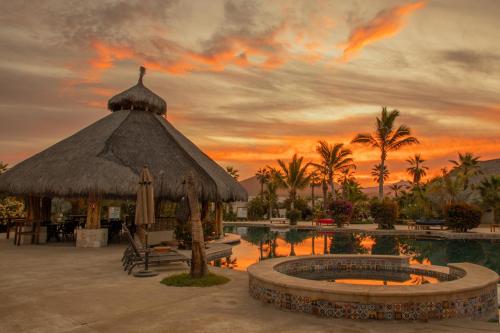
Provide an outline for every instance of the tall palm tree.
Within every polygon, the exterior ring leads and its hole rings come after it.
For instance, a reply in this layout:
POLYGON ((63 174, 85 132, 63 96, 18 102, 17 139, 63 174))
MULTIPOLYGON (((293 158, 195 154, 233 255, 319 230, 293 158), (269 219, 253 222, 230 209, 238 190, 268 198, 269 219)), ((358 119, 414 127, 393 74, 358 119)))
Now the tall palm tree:
POLYGON ((310 176, 307 172, 308 166, 309 168, 309 163, 303 163, 303 157, 298 157, 297 154, 294 154, 291 161, 287 165, 284 161, 280 160, 277 161, 280 168, 277 174, 279 181, 280 185, 285 188, 289 191, 289 195, 291 202, 291 209, 294 209, 294 205, 296 198, 297 190, 305 188, 309 184, 310 176))
POLYGON ((411 176, 413 177, 413 184, 417 186, 419 186, 421 181, 427 174, 428 167, 423 165, 424 161, 426 160, 422 159, 421 154, 415 154, 414 156, 409 158, 405 161, 411 165, 407 169, 407 173, 411 176))
MULTIPOLYGON (((381 116, 376 118, 376 128, 374 134, 364 133, 358 134, 352 141, 352 143, 362 143, 378 149, 380 152, 380 161, 381 169, 385 169, 385 163, 388 157, 389 152, 398 150, 405 146, 420 143, 415 137, 411 136, 411 130, 408 126, 403 124, 396 128, 395 121, 400 114, 401 113, 397 110, 388 111, 386 107, 382 107, 381 116)), ((379 177, 379 199, 383 198, 384 177, 379 177)))
POLYGON ((335 196, 335 190, 334 179, 337 172, 354 166, 352 157, 352 150, 345 148, 343 143, 335 143, 331 145, 327 142, 323 140, 320 140, 316 148, 317 153, 320 155, 321 161, 319 164, 314 164, 325 176, 329 184, 332 195, 335 196))
POLYGON ((260 192, 260 196, 262 200, 263 197, 264 190, 264 186, 269 180, 270 176, 270 172, 268 168, 259 168, 255 175, 261 187, 260 192))
POLYGON ((467 153, 463 154, 459 153, 458 154, 459 159, 457 161, 453 160, 450 160, 451 163, 454 164, 453 170, 456 170, 457 173, 463 177, 463 190, 466 190, 469 186, 469 182, 470 178, 477 175, 482 174, 480 167, 479 160, 480 157, 476 157, 471 153, 467 153))
POLYGON ((380 184, 381 183, 389 178, 389 172, 388 168, 380 163, 381 164, 378 164, 374 165, 371 171, 371 175, 374 177, 374 181, 380 184))

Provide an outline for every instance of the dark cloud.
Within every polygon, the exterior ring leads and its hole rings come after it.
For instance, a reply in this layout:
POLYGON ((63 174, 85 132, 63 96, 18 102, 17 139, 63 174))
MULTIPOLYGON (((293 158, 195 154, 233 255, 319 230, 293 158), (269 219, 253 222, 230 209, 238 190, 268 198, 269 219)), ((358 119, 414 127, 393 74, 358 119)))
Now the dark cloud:
POLYGON ((445 63, 451 63, 461 67, 465 70, 482 72, 487 73, 497 72, 500 68, 500 54, 495 54, 487 52, 480 52, 472 50, 462 49, 456 50, 447 50, 438 52, 438 59, 445 63))

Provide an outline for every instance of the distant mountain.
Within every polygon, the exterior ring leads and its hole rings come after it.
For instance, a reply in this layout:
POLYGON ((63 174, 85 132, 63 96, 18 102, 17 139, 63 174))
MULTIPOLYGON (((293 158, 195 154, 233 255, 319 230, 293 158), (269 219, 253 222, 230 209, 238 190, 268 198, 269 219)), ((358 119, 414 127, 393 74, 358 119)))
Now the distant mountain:
MULTIPOLYGON (((494 159, 490 160, 482 161, 479 162, 480 166, 480 168, 483 174, 477 175, 473 177, 471 177, 470 182, 470 184, 476 185, 480 183, 483 178, 488 177, 492 175, 500 175, 500 158, 498 159, 494 159)), ((453 174, 455 172, 452 172, 452 176, 453 174)))
MULTIPOLYGON (((254 197, 260 195, 261 186, 256 176, 254 176, 247 179, 240 181, 240 183, 247 191, 249 197, 254 197)), ((304 189, 297 191, 298 196, 305 198, 310 197, 311 193, 311 189, 309 186, 304 189)), ((278 189, 277 193, 279 197, 288 197, 288 191, 285 189, 278 189)), ((321 196, 321 187, 315 187, 315 196, 321 196)), ((264 188, 265 191, 265 185, 264 188)))
MULTIPOLYGON (((368 187, 362 188, 362 192, 367 195, 371 197, 375 197, 378 196, 378 190, 379 190, 378 186, 374 186, 372 187, 368 187)), ((387 196, 393 196, 394 194, 390 187, 390 186, 395 183, 391 183, 387 184, 384 184, 384 194, 387 196)), ((398 183, 396 184, 400 184, 406 187, 410 187, 411 185, 412 184, 408 181, 401 180, 403 181, 396 182, 398 183)))

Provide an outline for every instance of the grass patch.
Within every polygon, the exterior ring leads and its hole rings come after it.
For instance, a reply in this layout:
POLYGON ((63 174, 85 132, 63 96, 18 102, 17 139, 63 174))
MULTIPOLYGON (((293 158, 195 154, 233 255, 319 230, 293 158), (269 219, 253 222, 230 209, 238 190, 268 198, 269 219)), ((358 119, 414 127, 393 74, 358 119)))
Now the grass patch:
POLYGON ((163 279, 161 283, 168 286, 187 287, 207 287, 224 284, 230 281, 230 279, 224 276, 218 275, 212 273, 208 273, 205 277, 199 278, 192 278, 189 273, 179 274, 173 275, 163 279))

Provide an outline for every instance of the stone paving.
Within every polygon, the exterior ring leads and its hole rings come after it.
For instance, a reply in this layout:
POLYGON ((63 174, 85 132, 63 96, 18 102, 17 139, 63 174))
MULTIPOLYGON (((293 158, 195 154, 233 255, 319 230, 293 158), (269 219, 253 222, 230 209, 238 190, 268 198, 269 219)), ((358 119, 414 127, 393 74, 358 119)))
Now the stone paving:
POLYGON ((167 287, 158 282, 171 273, 187 271, 187 266, 178 263, 162 267, 158 277, 140 279, 129 276, 121 270, 120 259, 123 246, 113 246, 95 249, 76 248, 70 245, 32 245, 16 247, 9 241, 1 240, 0 248, 0 332, 183 332, 239 332, 319 332, 364 333, 393 331, 400 333, 450 332, 499 332, 499 324, 462 320, 442 321, 430 323, 420 322, 409 323, 337 320, 327 320, 308 315, 281 311, 262 304, 248 296, 248 273, 221 269, 216 270, 227 276, 232 280, 228 284, 207 288, 185 288, 167 287))

